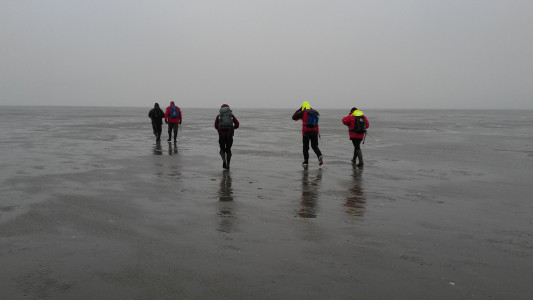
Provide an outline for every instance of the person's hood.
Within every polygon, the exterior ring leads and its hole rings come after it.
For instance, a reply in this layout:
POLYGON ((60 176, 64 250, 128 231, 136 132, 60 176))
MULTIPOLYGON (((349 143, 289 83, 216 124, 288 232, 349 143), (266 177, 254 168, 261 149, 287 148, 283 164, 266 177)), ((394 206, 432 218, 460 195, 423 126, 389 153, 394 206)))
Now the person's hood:
POLYGON ((355 110, 352 114, 354 116, 362 116, 363 114, 363 112, 359 110, 355 110))
POLYGON ((307 110, 311 109, 309 102, 305 101, 302 103, 302 110, 307 110))
POLYGON ((221 108, 225 107, 229 107, 229 105, 225 104, 223 104, 222 106, 221 104, 221 108))
POLYGON ((227 105, 223 106, 225 105, 221 106, 220 110, 218 111, 222 114, 223 113, 231 112, 231 110, 229 106, 227 105))

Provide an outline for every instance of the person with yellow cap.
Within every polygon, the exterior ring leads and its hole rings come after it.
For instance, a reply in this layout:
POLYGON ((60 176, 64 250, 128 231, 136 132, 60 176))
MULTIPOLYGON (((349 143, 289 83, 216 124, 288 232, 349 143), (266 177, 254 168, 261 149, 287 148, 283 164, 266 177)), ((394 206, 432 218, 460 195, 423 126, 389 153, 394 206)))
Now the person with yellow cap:
POLYGON ((369 127, 369 122, 363 112, 359 110, 355 107, 353 107, 348 115, 342 119, 342 123, 348 127, 350 140, 352 141, 354 148, 353 159, 351 160, 353 164, 356 164, 356 159, 359 159, 357 166, 364 166, 363 157, 360 145, 366 135, 366 131, 369 127))
POLYGON ((304 161, 302 164, 305 168, 308 164, 309 156, 309 142, 311 142, 311 147, 317 156, 318 157, 319 165, 323 164, 322 154, 318 146, 319 128, 318 124, 319 116, 319 112, 311 108, 309 102, 304 101, 299 109, 293 114, 292 119, 295 121, 302 120, 303 150, 304 161))

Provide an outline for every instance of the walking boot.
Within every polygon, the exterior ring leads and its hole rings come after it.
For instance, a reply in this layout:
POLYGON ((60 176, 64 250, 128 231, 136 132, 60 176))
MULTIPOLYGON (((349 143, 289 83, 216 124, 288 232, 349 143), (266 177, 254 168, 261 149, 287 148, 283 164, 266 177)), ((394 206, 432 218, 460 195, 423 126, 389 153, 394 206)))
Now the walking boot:
POLYGON ((225 151, 221 149, 220 151, 220 155, 222 159, 223 163, 222 167, 224 168, 222 169, 227 169, 226 155, 225 151))
POLYGON ((227 162, 226 169, 230 169, 230 163, 232 155, 231 151, 230 153, 227 153, 227 162))
POLYGON ((362 151, 360 150, 358 150, 357 156, 359 160, 359 164, 358 162, 357 166, 361 167, 365 164, 363 162, 363 158, 362 151))

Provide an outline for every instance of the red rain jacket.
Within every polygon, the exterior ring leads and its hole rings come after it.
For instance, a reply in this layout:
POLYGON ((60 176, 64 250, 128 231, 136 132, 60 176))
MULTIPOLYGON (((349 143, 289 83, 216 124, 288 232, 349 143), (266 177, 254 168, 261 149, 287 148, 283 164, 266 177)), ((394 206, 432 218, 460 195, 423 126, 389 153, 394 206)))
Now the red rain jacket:
POLYGON ((319 131, 319 125, 317 125, 314 127, 310 127, 306 126, 307 120, 307 110, 302 110, 299 109, 293 114, 292 118, 294 121, 301 120, 302 120, 302 135, 305 135, 306 132, 315 131, 316 131, 318 135, 319 131))
POLYGON ((182 114, 180 109, 178 106, 177 109, 179 117, 175 118, 171 118, 169 117, 170 113, 171 106, 175 106, 176 105, 171 105, 166 108, 165 115, 165 121, 169 123, 177 123, 181 124, 182 122, 182 114))
MULTIPOLYGON (((348 129, 353 129, 355 126, 355 116, 354 116, 351 114, 350 114, 342 119, 342 123, 347 126, 348 126, 348 129)), ((352 131, 349 132, 349 137, 352 138, 354 138, 363 139, 365 134, 363 133, 350 132, 352 131)), ((367 118, 363 114, 363 118, 365 123, 365 128, 369 128, 369 123, 367 118)))

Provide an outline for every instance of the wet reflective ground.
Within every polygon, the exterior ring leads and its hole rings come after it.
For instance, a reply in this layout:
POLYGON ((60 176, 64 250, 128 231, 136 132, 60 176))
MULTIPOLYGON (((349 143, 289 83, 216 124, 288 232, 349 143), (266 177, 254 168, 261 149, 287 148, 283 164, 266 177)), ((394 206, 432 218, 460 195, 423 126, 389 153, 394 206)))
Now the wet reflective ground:
POLYGON ((183 109, 184 122, 176 144, 166 142, 166 127, 160 143, 156 143, 147 114, 150 108, 24 108, 0 107, 0 296, 7 299, 168 299, 275 299, 327 299, 529 299, 531 294, 532 220, 533 206, 530 200, 533 160, 533 122, 528 111, 365 111, 371 123, 371 134, 381 140, 380 144, 368 138, 363 146, 365 166, 359 169, 350 163, 352 147, 340 119, 348 112, 321 109, 321 147, 325 163, 320 167, 312 152, 309 168, 302 168, 300 124, 289 119, 294 111, 273 111, 269 117, 254 110, 233 110, 241 124, 235 135, 231 171, 223 170, 213 123, 218 110, 183 109))

